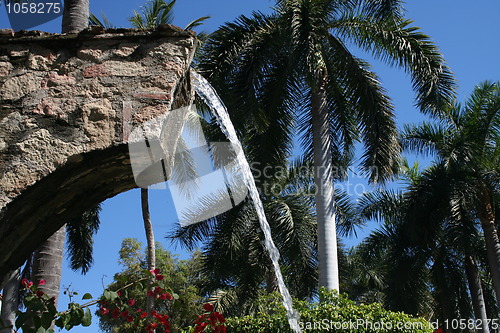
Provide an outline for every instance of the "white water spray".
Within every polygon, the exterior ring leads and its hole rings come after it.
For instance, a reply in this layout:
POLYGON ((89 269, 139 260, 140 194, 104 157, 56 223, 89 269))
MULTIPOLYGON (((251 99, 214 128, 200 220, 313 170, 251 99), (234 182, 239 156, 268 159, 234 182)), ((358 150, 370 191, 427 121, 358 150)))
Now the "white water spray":
POLYGON ((272 239, 270 226, 265 215, 264 208, 257 189, 249 164, 244 155, 241 144, 237 137, 236 132, 228 114, 227 110, 219 97, 209 82, 196 72, 191 71, 191 77, 194 88, 198 94, 210 108, 213 112, 220 127, 229 140, 237 149, 237 154, 236 158, 242 169, 242 173, 249 190, 250 195, 259 218, 260 225, 265 237, 265 246, 269 253, 277 279, 279 290, 283 298, 283 304, 287 312, 288 319, 290 326, 296 333, 300 333, 301 330, 298 324, 299 314, 293 309, 291 296, 284 282, 282 274, 279 265, 279 252, 272 239))

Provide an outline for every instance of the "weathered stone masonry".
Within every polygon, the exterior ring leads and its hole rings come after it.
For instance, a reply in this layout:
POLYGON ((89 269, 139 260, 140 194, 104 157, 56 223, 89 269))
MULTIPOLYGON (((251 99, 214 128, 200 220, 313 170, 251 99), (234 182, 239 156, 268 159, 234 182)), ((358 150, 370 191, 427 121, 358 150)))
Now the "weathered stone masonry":
POLYGON ((105 199, 135 187, 126 143, 132 127, 169 111, 174 104, 184 104, 192 98, 187 72, 193 55, 196 41, 194 34, 172 26, 161 26, 156 31, 144 32, 123 29, 103 31, 95 28, 86 30, 77 35, 55 35, 37 32, 20 33, 16 36, 0 36, 0 283, 6 272, 22 264, 23 259, 42 242, 71 218, 105 199))

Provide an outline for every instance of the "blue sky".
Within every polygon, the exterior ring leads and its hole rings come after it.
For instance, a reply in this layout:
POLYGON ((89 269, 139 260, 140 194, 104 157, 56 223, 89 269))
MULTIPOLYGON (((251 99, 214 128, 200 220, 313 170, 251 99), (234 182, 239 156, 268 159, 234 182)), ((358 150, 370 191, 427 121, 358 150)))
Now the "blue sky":
MULTIPOLYGON (((439 47, 456 76, 459 84, 459 100, 464 100, 470 93, 475 85, 484 80, 500 80, 500 41, 498 35, 500 28, 500 2, 496 0, 419 0, 406 3, 407 17, 413 20, 439 47)), ((138 190, 133 190, 106 201, 101 216, 102 226, 95 240, 95 263, 90 272, 85 277, 73 272, 65 265, 62 284, 82 293, 89 292, 95 296, 99 295, 105 285, 112 281, 113 274, 120 269, 117 263, 120 244, 123 237, 135 237, 144 242, 144 234, 140 209, 140 194, 138 190)), ((182 27, 194 19, 206 15, 211 16, 202 29, 210 32, 226 21, 230 21, 240 14, 247 14, 256 9, 267 13, 274 2, 267 0, 241 1, 218 0, 178 0, 174 8, 174 23, 182 27)), ((396 107, 399 127, 403 124, 422 121, 425 117, 419 114, 413 106, 414 97, 408 77, 401 71, 384 65, 359 52, 360 56, 370 61, 393 100, 396 107)), ((171 200, 168 191, 151 191, 151 213, 157 239, 173 252, 186 256, 179 248, 172 247, 165 241, 164 236, 175 224, 177 217, 172 208, 171 200)), ((140 0, 111 0, 103 1, 91 0, 91 11, 98 16, 103 11, 115 25, 129 27, 127 20, 134 9, 138 9, 144 2, 140 0)), ((60 22, 59 18, 36 29, 52 32, 60 32, 60 22)), ((3 6, 0 10, 0 28, 9 27, 3 6)), ((96 328, 77 328, 71 332, 96 332, 96 328)), ((351 245, 356 244, 360 239, 345 239, 346 244, 351 245)), ((365 185, 364 181, 355 177, 352 181, 353 186, 357 183, 365 185)), ((67 304, 67 297, 62 295, 59 305, 67 304)), ((365 235, 370 229, 367 229, 361 236, 365 235)))

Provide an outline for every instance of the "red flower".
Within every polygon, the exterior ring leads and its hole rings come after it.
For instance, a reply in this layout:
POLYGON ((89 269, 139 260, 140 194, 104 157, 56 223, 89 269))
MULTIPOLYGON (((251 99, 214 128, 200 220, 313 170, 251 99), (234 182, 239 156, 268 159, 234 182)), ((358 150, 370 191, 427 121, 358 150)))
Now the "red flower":
POLYGON ((134 320, 132 316, 128 316, 126 320, 129 322, 132 322, 134 320))
POLYGON ((30 281, 25 278, 23 278, 21 282, 21 283, 25 288, 29 289, 33 286, 33 282, 30 281))
POLYGON ((128 310, 127 312, 126 310, 121 312, 121 317, 125 318, 129 316, 128 310))
POLYGON ((36 291, 36 296, 40 298, 41 297, 44 295, 44 292, 40 290, 36 291))
POLYGON ((156 275, 160 273, 160 270, 157 268, 153 270, 150 270, 150 272, 152 275, 156 275))
POLYGON ((41 286, 45 285, 46 284, 46 280, 43 279, 39 281, 38 285, 41 286))
POLYGON ((147 317, 148 316, 147 312, 142 312, 140 317, 143 318, 147 317))
POLYGON ((150 323, 152 324, 148 324, 146 327, 147 332, 149 333, 153 333, 156 328, 157 328, 158 324, 156 323, 150 323))
POLYGON ((160 274, 158 274, 155 276, 156 280, 159 280, 160 281, 164 279, 164 276, 160 274))
POLYGON ((225 318, 224 317, 221 313, 217 312, 214 312, 214 316, 220 323, 224 323, 225 322, 225 318))
POLYGON ((207 303, 203 305, 203 308, 208 312, 209 312, 213 311, 214 307, 214 306, 208 303, 207 303))
POLYGON ((207 327, 207 323, 205 322, 198 324, 195 328, 194 333, 196 333, 203 332, 205 327, 206 325, 207 327))
POLYGON ((112 318, 116 319, 117 318, 119 317, 120 313, 121 312, 117 309, 119 308, 115 308, 112 312, 112 318))
POLYGON ((120 296, 121 296, 121 291, 117 291, 117 295, 120 296))
POLYGON ((166 299, 171 300, 173 299, 172 295, 168 293, 164 293, 160 295, 159 298, 159 299, 164 300, 166 299))
POLYGON ((129 299, 127 302, 128 305, 130 306, 134 306, 136 302, 135 299, 129 299))
POLYGON ((152 290, 148 290, 147 295, 148 296, 154 296, 154 292, 152 290))
POLYGON ((162 288, 158 287, 155 288, 155 293, 157 294, 161 294, 163 292, 162 288))
POLYGON ((105 315, 109 313, 109 309, 108 309, 105 307, 101 307, 99 311, 101 315, 105 315))
POLYGON ((439 328, 432 333, 443 333, 443 330, 440 328, 439 328))

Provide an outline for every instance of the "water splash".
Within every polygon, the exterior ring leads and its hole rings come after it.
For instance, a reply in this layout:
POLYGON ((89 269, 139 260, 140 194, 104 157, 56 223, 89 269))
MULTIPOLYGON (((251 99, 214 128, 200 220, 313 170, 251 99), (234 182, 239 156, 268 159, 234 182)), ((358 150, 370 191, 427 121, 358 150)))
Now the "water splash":
POLYGON ((213 112, 222 131, 236 148, 237 154, 236 158, 241 167, 243 176, 246 183, 252 200, 259 218, 261 228, 264 234, 265 242, 265 246, 270 256, 277 279, 279 290, 283 298, 283 304, 286 310, 290 326, 295 332, 300 333, 301 330, 298 324, 299 314, 293 309, 291 296, 284 282, 282 274, 279 265, 279 252, 272 239, 270 226, 265 215, 264 208, 252 174, 250 166, 245 156, 240 142, 237 137, 236 132, 230 118, 226 108, 217 94, 214 89, 205 78, 191 70, 191 77, 194 88, 198 94, 210 108, 213 112))

